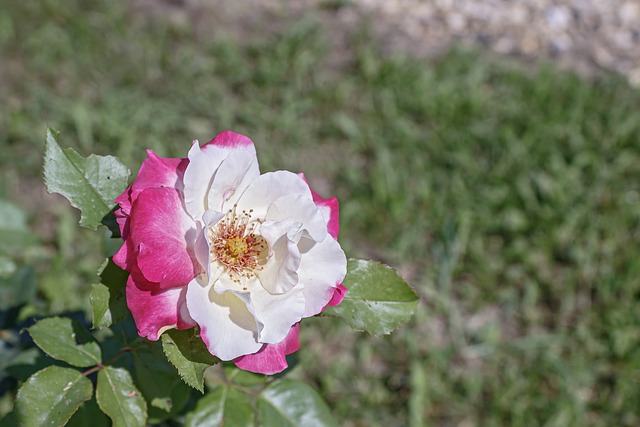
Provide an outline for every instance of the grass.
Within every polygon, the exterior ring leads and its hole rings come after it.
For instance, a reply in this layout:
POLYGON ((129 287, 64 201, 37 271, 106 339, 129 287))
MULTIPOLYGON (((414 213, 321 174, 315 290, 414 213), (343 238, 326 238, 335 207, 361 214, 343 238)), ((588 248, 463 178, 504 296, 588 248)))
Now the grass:
POLYGON ((606 75, 587 81, 545 65, 533 70, 480 53, 455 50, 436 61, 383 57, 365 30, 355 31, 344 48, 349 60, 336 69, 322 27, 312 19, 299 20, 280 33, 242 40, 216 38, 179 21, 134 12, 115 2, 46 1, 0 5, 0 97, 0 193, 29 212, 31 227, 41 236, 39 244, 11 257, 37 269, 40 289, 35 311, 56 312, 86 308, 86 293, 101 256, 114 248, 102 247, 102 237, 76 229, 74 214, 58 199, 43 195, 40 173, 42 144, 47 124, 61 130, 60 141, 83 153, 116 154, 135 171, 148 147, 165 156, 183 156, 192 139, 207 140, 223 128, 245 133, 256 142, 262 170, 302 170, 322 195, 336 195, 341 201, 341 241, 349 256, 376 258, 396 266, 423 296, 415 320, 389 337, 373 338, 357 334, 336 319, 310 319, 303 327, 300 363, 291 375, 311 381, 324 395, 343 425, 631 426, 640 424, 640 279, 640 93, 618 77, 606 75))

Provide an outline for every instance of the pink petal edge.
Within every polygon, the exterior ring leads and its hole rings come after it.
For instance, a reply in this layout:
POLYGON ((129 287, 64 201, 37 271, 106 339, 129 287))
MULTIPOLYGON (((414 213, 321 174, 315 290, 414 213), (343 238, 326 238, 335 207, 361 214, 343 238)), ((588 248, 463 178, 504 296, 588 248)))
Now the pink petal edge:
POLYGON ((300 347, 298 339, 299 327, 299 323, 296 323, 282 342, 275 344, 266 344, 256 353, 242 356, 233 360, 236 366, 241 369, 259 374, 272 375, 281 372, 288 367, 286 359, 286 355, 296 352, 300 347))
POLYGON ((188 159, 184 158, 163 158, 156 155, 152 150, 148 149, 147 152, 148 158, 144 159, 133 183, 121 194, 114 201, 120 205, 121 215, 126 216, 130 215, 131 206, 141 191, 148 188, 155 188, 168 187, 177 188, 181 187, 182 177, 188 163, 188 159))
MULTIPOLYGON (((112 258, 115 264, 122 269, 129 272, 131 271, 135 264, 135 256, 134 251, 132 247, 132 243, 130 239, 125 239, 120 249, 114 254, 112 258)), ((127 225, 127 231, 128 229, 128 223, 127 225)))
POLYGON ((339 284, 335 289, 333 295, 331 299, 324 308, 326 309, 327 306, 336 306, 340 304, 344 298, 348 290, 346 287, 341 284, 339 284))
POLYGON ((182 308, 185 302, 186 287, 163 290, 149 290, 145 289, 149 284, 136 283, 134 275, 130 275, 126 285, 126 298, 128 307, 133 316, 139 335, 153 341, 157 341, 164 330, 173 328, 186 329, 194 327, 195 323, 182 308))
POLYGON ((210 144, 218 146, 222 148, 242 148, 249 147, 254 145, 252 140, 248 137, 244 135, 227 130, 225 130, 217 135, 210 141, 201 148, 203 148, 210 144))
POLYGON ((143 161, 137 176, 131 187, 131 204, 135 201, 140 193, 144 190, 150 188, 161 188, 165 187, 174 188, 181 190, 184 172, 189 162, 187 158, 163 158, 156 155, 152 150, 148 149, 147 152, 148 158, 143 161))
POLYGON ((315 202, 319 209, 325 208, 329 209, 330 214, 327 223, 327 231, 333 238, 337 240, 339 232, 339 204, 337 198, 323 198, 313 190, 308 181, 303 173, 297 173, 305 182, 309 187, 312 194, 313 200, 315 202))

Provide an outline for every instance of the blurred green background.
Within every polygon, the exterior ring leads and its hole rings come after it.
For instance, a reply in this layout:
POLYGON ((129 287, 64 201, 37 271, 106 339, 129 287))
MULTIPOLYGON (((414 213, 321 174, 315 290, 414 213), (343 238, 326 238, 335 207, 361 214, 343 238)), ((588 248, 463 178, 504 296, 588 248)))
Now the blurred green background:
MULTIPOLYGON (((22 311, 21 317, 87 309, 89 289, 101 260, 115 248, 104 235, 77 228, 77 215, 62 198, 45 194, 41 178, 42 148, 47 125, 60 130, 59 142, 84 154, 114 154, 136 172, 149 147, 162 156, 184 156, 193 138, 205 142, 225 128, 243 133, 255 140, 262 171, 281 169, 304 172, 318 193, 341 200, 341 242, 349 256, 379 260, 395 266, 422 296, 414 321, 389 336, 374 338, 355 332, 338 319, 311 319, 303 322, 299 363, 290 375, 310 382, 326 398, 342 426, 638 426, 640 420, 640 92, 615 75, 600 75, 586 80, 543 64, 534 68, 484 53, 456 50, 431 61, 384 55, 366 27, 352 29, 340 49, 338 62, 325 25, 315 16, 298 17, 268 31, 238 30, 229 34, 173 17, 170 8, 137 9, 123 2, 46 0, 39 2, 0 1, 0 241, 0 281, 24 273, 37 289, 34 297, 22 311)), ((11 408, 10 392, 0 399, 0 415, 11 408)))

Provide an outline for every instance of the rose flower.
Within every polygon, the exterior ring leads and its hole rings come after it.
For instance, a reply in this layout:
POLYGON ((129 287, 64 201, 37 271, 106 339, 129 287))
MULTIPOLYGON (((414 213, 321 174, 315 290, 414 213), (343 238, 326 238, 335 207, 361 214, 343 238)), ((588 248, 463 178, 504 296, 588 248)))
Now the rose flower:
POLYGON ((156 341, 166 329, 199 327, 201 337, 211 353, 223 360, 232 360, 241 369, 268 374, 280 372, 287 367, 285 356, 299 349, 298 332, 300 319, 320 314, 326 306, 340 304, 346 290, 341 284, 346 272, 346 258, 338 242, 338 204, 335 198, 323 199, 310 188, 302 174, 280 171, 260 174, 253 142, 245 136, 227 130, 202 147, 195 141, 186 158, 161 158, 149 150, 136 179, 116 200, 119 205, 116 214, 124 243, 113 259, 116 264, 130 273, 126 287, 127 302, 140 335, 156 341))

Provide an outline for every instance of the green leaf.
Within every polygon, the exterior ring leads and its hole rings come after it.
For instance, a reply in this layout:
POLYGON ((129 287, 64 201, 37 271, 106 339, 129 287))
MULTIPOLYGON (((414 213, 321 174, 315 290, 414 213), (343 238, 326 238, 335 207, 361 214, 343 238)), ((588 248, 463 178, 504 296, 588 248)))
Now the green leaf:
POLYGON ((116 158, 112 156, 100 156, 94 155, 84 158, 70 148, 62 149, 57 142, 57 131, 48 128, 45 145, 44 179, 48 193, 58 193, 68 199, 72 205, 81 211, 80 225, 88 228, 95 229, 100 225, 103 218, 108 215, 115 204, 114 199, 126 189, 130 170, 116 158))
POLYGON ((114 207, 108 214, 103 217, 101 223, 109 230, 111 234, 110 238, 120 239, 121 235, 120 228, 116 218, 115 213, 116 207, 114 207))
POLYGON ((161 421, 177 414, 188 402, 191 390, 178 376, 175 367, 168 362, 162 351, 159 342, 140 348, 133 352, 134 368, 134 380, 145 398, 150 403, 149 412, 149 418, 152 423, 161 421))
POLYGON ((69 421, 66 427, 84 427, 88 426, 95 427, 109 427, 111 424, 109 419, 98 407, 95 400, 91 399, 83 403, 69 421))
POLYGON ((58 426, 63 426, 83 402, 88 400, 92 397, 93 387, 90 380, 74 369, 50 366, 34 374, 22 385, 17 394, 15 411, 18 424, 25 427, 58 426))
POLYGON ((34 298, 36 291, 36 278, 35 271, 28 267, 21 268, 8 278, 0 278, 0 310, 5 310, 14 307, 22 305, 30 301, 34 298))
POLYGON ((327 307, 324 313, 330 315, 334 315, 344 318, 355 330, 368 332, 373 335, 388 334, 411 318, 416 309, 419 298, 415 291, 391 268, 375 261, 349 259, 348 263, 347 274, 343 282, 348 291, 342 303, 335 307, 327 307))
POLYGON ((206 369, 215 364, 221 362, 218 358, 210 354, 202 340, 198 335, 195 329, 185 330, 179 330, 173 329, 166 332, 162 335, 162 344, 164 352, 168 359, 177 369, 181 377, 186 383, 200 392, 204 392, 204 374, 206 369))
POLYGON ((101 266, 98 271, 102 283, 98 284, 93 284, 90 299, 92 310, 94 328, 111 326, 112 322, 117 322, 126 317, 129 312, 126 303, 126 299, 125 290, 128 273, 120 268, 109 257, 101 266))
POLYGON ((238 368, 231 364, 223 367, 225 376, 227 380, 233 383, 238 385, 250 387, 259 385, 263 384, 271 378, 268 376, 263 374, 259 374, 243 370, 238 368))
POLYGON ((147 408, 146 403, 141 394, 134 385, 131 377, 128 371, 122 368, 116 368, 109 366, 105 366, 98 374, 96 393, 97 402, 101 410, 111 418, 114 427, 125 426, 125 427, 136 426, 145 426, 147 419, 147 408))
POLYGON ((103 284, 93 284, 90 295, 90 302, 92 310, 93 328, 106 327, 110 326, 112 323, 112 317, 109 305, 110 301, 110 292, 108 287, 103 284))
POLYGON ((95 366, 101 362, 101 351, 99 345, 93 338, 89 332, 76 321, 68 318, 56 317, 51 317, 40 320, 32 326, 27 329, 34 341, 43 351, 56 360, 61 360, 74 366, 81 367, 95 366))
POLYGON ((262 392, 258 401, 258 424, 267 427, 271 426, 284 427, 334 426, 338 425, 326 404, 314 389, 301 381, 293 380, 281 380, 273 383, 262 392))
POLYGON ((203 398, 199 400, 195 408, 186 417, 185 427, 212 427, 233 426, 241 427, 254 425, 254 410, 250 401, 246 394, 236 388, 225 385, 218 385, 207 393, 203 398))
POLYGON ((10 412, 4 416, 0 419, 0 427, 15 427, 17 424, 14 417, 15 417, 15 413, 14 412, 10 412))
POLYGON ((36 236, 31 233, 27 225, 25 213, 17 206, 5 200, 0 200, 0 235, 3 237, 0 240, 0 252, 11 255, 22 250, 26 247, 36 242, 37 240, 36 236))

